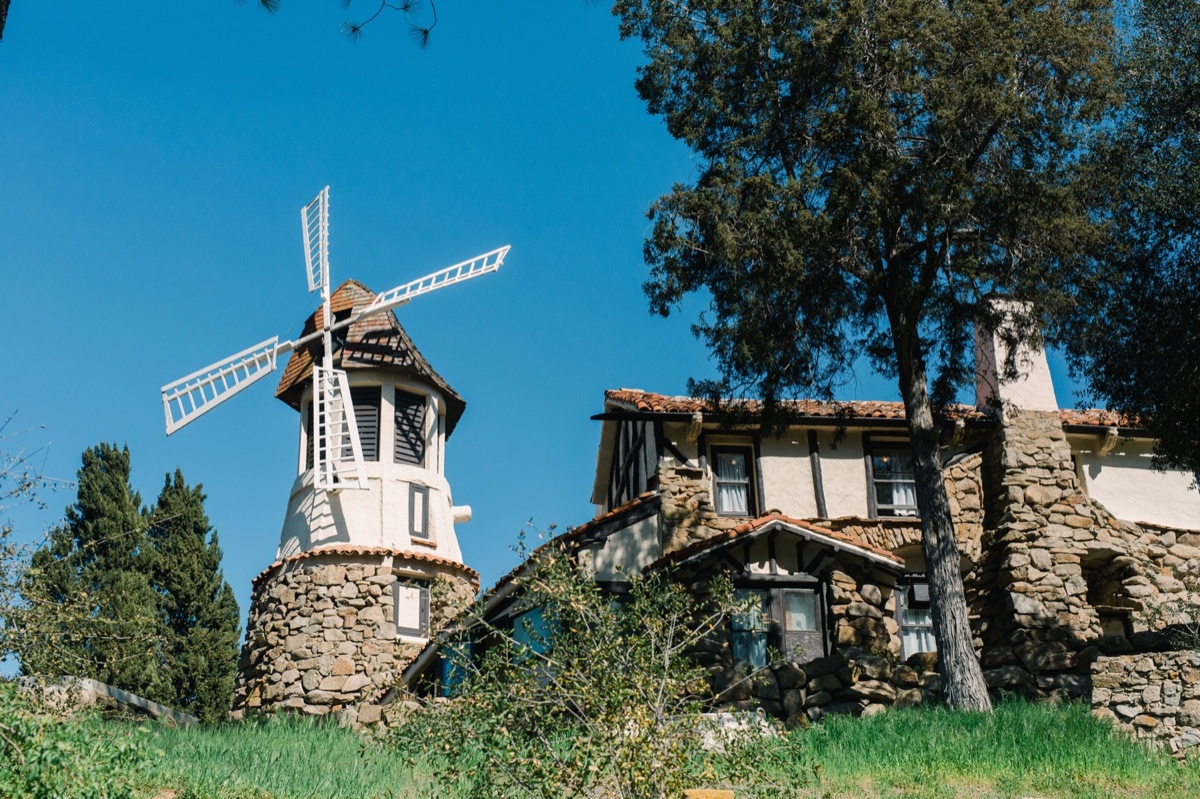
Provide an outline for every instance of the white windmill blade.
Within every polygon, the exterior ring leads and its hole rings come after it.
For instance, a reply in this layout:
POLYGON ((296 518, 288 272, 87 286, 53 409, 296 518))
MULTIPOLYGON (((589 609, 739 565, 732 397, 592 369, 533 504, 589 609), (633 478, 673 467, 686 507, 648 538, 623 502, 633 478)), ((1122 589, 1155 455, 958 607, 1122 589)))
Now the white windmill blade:
POLYGON ((360 440, 346 373, 344 371, 314 366, 313 375, 314 401, 314 489, 327 491, 349 488, 368 489, 360 440))
POLYGON ((272 372, 277 364, 278 340, 276 336, 201 369, 162 387, 161 391, 166 421, 166 433, 169 435, 272 372))
POLYGON ((495 271, 499 269, 511 247, 507 245, 446 268, 379 294, 375 299, 357 318, 361 318, 389 310, 406 303, 423 294, 495 271))
POLYGON ((329 284, 328 234, 329 210, 329 186, 326 186, 312 201, 301 209, 301 215, 309 291, 315 291, 329 284))

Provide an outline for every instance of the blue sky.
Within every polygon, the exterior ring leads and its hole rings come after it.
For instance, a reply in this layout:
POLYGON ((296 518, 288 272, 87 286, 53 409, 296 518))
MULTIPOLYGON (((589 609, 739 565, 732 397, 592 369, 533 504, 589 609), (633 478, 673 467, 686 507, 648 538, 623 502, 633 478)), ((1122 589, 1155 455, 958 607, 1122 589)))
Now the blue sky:
MULTIPOLYGON (((251 578, 272 561, 296 464, 298 415, 273 397, 271 378, 168 439, 163 432, 160 385, 272 335, 294 336, 318 300, 306 291, 297 211, 325 185, 331 185, 331 259, 334 284, 352 276, 378 292, 507 242, 514 248, 500 273, 423 297, 399 311, 400 320, 432 364, 468 401, 467 413, 448 445, 446 469, 456 503, 473 505, 474 521, 457 527, 464 556, 488 585, 516 563, 510 548, 529 520, 538 529, 579 524, 589 518, 591 485, 604 389, 621 386, 683 394, 687 378, 712 376, 713 368, 688 329, 703 304, 697 299, 667 321, 650 316, 640 287, 647 273, 640 254, 648 204, 694 172, 690 155, 645 110, 632 88, 640 49, 620 40, 606 8, 576 0, 548 3, 444 2, 429 50, 412 45, 400 15, 384 15, 353 45, 337 31, 340 21, 360 18, 367 6, 343 11, 334 0, 286 0, 277 16, 230 0, 100 3, 14 0, 0 51, 0 289, 8 334, 0 380, 0 416, 19 411, 12 428, 43 426, 15 442, 39 453, 49 476, 73 477, 83 449, 104 440, 130 446, 134 484, 150 504, 171 469, 206 487, 208 512, 225 551, 225 572, 246 614, 251 578)), ((48 511, 12 513, 20 537, 32 541, 59 518, 73 493, 47 494, 48 511)), ((895 389, 865 373, 843 393, 847 399, 892 399, 895 389)))

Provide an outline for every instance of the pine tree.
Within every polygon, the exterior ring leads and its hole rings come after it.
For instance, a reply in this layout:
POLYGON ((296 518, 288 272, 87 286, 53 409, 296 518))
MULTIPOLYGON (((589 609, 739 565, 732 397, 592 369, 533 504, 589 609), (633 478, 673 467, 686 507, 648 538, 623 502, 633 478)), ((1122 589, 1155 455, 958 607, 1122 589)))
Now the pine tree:
POLYGON ((158 597, 160 618, 165 622, 166 654, 164 673, 170 705, 195 715, 204 722, 224 719, 231 702, 240 633, 240 612, 232 591, 220 568, 222 552, 203 506, 205 496, 200 485, 189 487, 178 469, 173 476, 168 474, 151 516, 150 540, 153 548, 152 584, 158 597))
POLYGON ((128 449, 104 443, 84 451, 78 477, 77 501, 66 509, 66 523, 51 532, 47 546, 35 554, 20 587, 29 613, 37 623, 28 625, 44 634, 25 638, 17 651, 25 673, 64 674, 93 678, 152 699, 161 698, 161 639, 156 599, 149 578, 151 552, 146 532, 148 526, 139 495, 129 483, 130 457, 128 449))

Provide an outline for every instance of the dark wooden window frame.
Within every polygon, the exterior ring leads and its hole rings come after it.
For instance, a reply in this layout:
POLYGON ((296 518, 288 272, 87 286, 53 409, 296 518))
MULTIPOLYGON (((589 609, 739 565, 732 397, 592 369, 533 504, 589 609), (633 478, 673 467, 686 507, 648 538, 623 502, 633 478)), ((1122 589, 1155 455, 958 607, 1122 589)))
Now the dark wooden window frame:
POLYGON ((395 624, 397 636, 419 637, 423 638, 428 637, 429 631, 430 603, 430 582, 422 580, 402 578, 393 583, 392 593, 393 603, 393 620, 395 624), (400 626, 400 598, 399 594, 401 588, 417 588, 419 592, 418 599, 418 628, 406 628, 400 626))
MULTIPOLYGON (((834 629, 830 617, 828 597, 824 581, 807 578, 788 579, 781 576, 774 576, 764 579, 748 576, 734 580, 734 588, 739 589, 761 591, 766 593, 768 622, 766 634, 767 647, 782 652, 784 648, 784 592, 789 591, 811 592, 815 595, 816 601, 818 628, 815 632, 821 643, 822 651, 815 653, 806 653, 805 661, 824 656, 830 651, 831 642, 830 631, 834 629)), ((729 624, 730 644, 733 640, 734 625, 731 617, 729 624)))
POLYGON ((708 444, 705 449, 712 474, 712 500, 713 506, 719 516, 741 518, 756 518, 759 514, 761 488, 760 487, 757 446, 749 441, 743 444, 725 442, 708 444), (741 454, 746 456, 747 492, 747 510, 745 514, 723 511, 719 506, 717 459, 718 454, 741 454))
POLYGON ((410 482, 409 487, 409 504, 408 509, 410 538, 422 541, 428 541, 432 538, 429 526, 430 517, 429 508, 429 487, 410 482), (419 495, 421 499, 421 513, 419 519, 416 510, 416 499, 419 495))
POLYGON ((863 433, 862 442, 867 481, 868 514, 870 518, 880 518, 914 520, 919 520, 919 509, 915 516, 879 516, 876 495, 876 482, 873 465, 873 455, 877 450, 890 449, 911 450, 911 443, 907 436, 895 434, 879 434, 863 433))

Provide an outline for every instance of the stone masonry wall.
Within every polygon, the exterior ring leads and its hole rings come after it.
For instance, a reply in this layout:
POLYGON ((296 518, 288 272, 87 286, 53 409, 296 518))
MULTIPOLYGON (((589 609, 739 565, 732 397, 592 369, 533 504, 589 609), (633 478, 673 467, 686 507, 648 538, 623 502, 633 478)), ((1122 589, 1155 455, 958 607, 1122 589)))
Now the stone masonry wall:
POLYGON ((1174 756, 1182 757, 1200 744, 1200 651, 1175 651, 1100 657, 1092 666, 1092 693, 1093 715, 1110 720, 1140 738, 1148 739, 1165 746, 1174 756))
POLYGON ((662 502, 660 514, 663 555, 669 554, 694 542, 704 540, 723 530, 733 529, 745 519, 722 517, 717 514, 710 492, 710 482, 701 468, 678 464, 673 458, 665 457, 660 459, 658 470, 658 488, 662 502))
MULTIPOLYGON (((319 558, 298 562, 293 569, 269 572, 255 586, 235 687, 233 710, 235 719, 249 712, 288 710, 318 716, 370 698, 393 684, 403 666, 419 651, 420 644, 397 639, 393 615, 392 585, 398 574, 379 557, 364 557, 361 562, 349 562, 341 556, 335 564, 319 558)), ((430 625, 437 627, 472 598, 476 589, 467 579, 452 573, 434 576, 430 604, 430 625)))
POLYGON ((761 709, 794 725, 819 720, 825 713, 861 713, 892 704, 916 704, 924 698, 921 689, 933 690, 941 685, 930 660, 918 658, 917 668, 894 662, 899 653, 898 627, 894 619, 894 601, 891 586, 879 584, 866 572, 856 577, 849 572, 835 569, 825 574, 830 584, 830 609, 831 636, 836 646, 834 654, 802 662, 779 663, 757 671, 742 661, 734 661, 728 639, 706 641, 690 656, 708 669, 718 707, 729 710, 761 709), (927 674, 923 677, 918 667, 925 662, 927 674))

